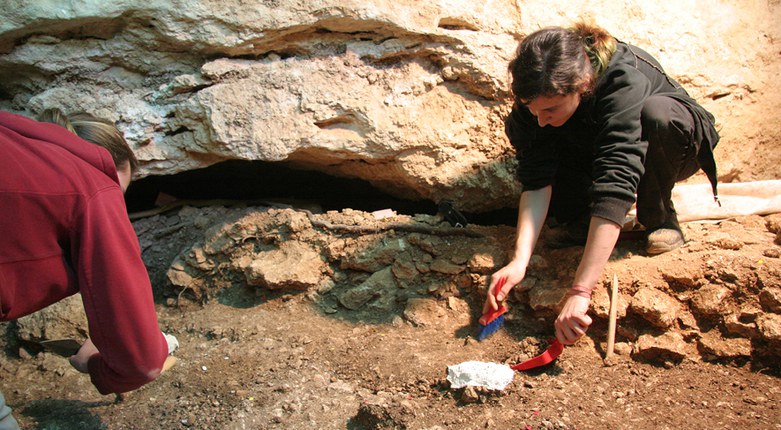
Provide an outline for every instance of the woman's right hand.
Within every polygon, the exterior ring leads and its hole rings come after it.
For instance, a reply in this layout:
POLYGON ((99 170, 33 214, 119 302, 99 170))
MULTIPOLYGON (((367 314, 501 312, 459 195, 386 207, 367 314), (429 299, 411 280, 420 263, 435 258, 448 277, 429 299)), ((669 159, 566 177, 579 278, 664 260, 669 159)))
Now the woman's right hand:
POLYGON ((89 337, 83 344, 77 353, 69 358, 69 362, 75 369, 82 373, 89 373, 88 364, 90 358, 95 355, 99 353, 99 352, 89 337))
POLYGON ((500 269, 492 275, 483 309, 483 314, 491 310, 495 310, 499 308, 499 303, 505 300, 510 291, 518 284, 522 281, 525 276, 525 266, 514 262, 513 262, 500 269), (502 277, 506 280, 497 294, 495 291, 496 285, 502 277))

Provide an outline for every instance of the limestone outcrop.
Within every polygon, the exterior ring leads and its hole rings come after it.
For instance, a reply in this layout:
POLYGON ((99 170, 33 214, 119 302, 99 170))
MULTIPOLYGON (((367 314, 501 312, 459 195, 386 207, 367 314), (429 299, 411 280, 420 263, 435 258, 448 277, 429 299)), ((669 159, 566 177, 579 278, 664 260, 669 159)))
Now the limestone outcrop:
POLYGON ((143 162, 139 176, 172 174, 235 159, 274 162, 342 177, 361 179, 394 196, 415 200, 453 199, 461 209, 477 212, 516 205, 519 185, 514 178, 514 152, 504 136, 503 119, 510 106, 506 67, 522 34, 547 25, 565 25, 581 16, 591 17, 619 37, 646 48, 717 117, 723 138, 717 153, 722 179, 729 181, 779 177, 781 163, 777 151, 767 151, 778 141, 781 98, 774 84, 779 79, 780 7, 776 2, 720 1, 704 10, 696 4, 600 4, 555 6, 543 1, 498 0, 487 2, 462 1, 308 0, 285 2, 274 0, 83 1, 62 3, 11 1, 0 12, 0 108, 34 116, 46 107, 88 111, 117 121, 143 162))

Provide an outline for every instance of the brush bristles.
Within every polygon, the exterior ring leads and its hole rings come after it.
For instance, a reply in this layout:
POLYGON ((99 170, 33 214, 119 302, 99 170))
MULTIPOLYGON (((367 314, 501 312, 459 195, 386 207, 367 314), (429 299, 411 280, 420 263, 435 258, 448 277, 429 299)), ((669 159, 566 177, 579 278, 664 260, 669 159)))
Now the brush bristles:
POLYGON ((491 322, 481 328, 477 336, 477 340, 481 341, 485 339, 500 329, 504 324, 504 319, 505 321, 504 315, 501 315, 495 319, 491 322))

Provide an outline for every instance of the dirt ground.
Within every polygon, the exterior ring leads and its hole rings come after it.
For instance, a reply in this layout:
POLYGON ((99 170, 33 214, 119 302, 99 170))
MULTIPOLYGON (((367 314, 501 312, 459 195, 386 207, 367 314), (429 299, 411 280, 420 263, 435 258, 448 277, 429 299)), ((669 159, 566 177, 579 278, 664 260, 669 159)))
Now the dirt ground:
MULTIPOLYGON (((470 283, 457 276, 445 291, 422 282, 419 288, 402 287, 381 315, 370 303, 358 309, 347 308, 337 298, 342 284, 356 284, 367 277, 328 275, 339 280, 331 289, 269 289, 234 280, 207 297, 173 287, 165 276, 174 257, 205 236, 219 237, 212 226, 217 219, 231 224, 229 209, 186 209, 134 222, 158 300, 158 313, 162 330, 178 337, 177 364, 160 378, 120 400, 98 394, 85 375, 75 372, 63 357, 35 350, 14 337, 15 324, 6 324, 0 375, 4 393, 24 429, 349 429, 694 429, 717 428, 766 429, 781 428, 778 350, 754 338, 751 353, 692 354, 675 361, 638 357, 632 333, 650 324, 627 316, 621 318, 615 358, 603 362, 607 324, 598 316, 585 339, 566 349, 558 360, 542 369, 515 373, 513 382, 502 391, 449 387, 446 367, 471 360, 514 364, 540 353, 551 336, 555 311, 534 309, 526 293, 515 295, 505 327, 483 343, 472 338, 484 294, 478 286, 485 274, 470 283), (424 298, 423 311, 410 310, 409 297, 424 298)), ((640 240, 621 241, 606 272, 620 274, 623 294, 643 283, 660 284, 665 273, 679 279, 704 279, 731 288, 730 307, 757 304, 760 290, 781 286, 781 265, 774 231, 780 218, 752 216, 716 223, 684 225, 688 242, 681 250, 655 257, 644 256, 640 240), (696 275, 707 266, 719 276, 696 275)), ((466 236, 451 235, 440 239, 451 245, 439 253, 456 262, 455 254, 480 251, 466 236)), ((539 257, 564 265, 577 260, 581 247, 553 250, 539 247, 539 257)), ((513 228, 481 229, 503 246, 508 246, 513 228)), ((337 272, 348 271, 344 253, 329 264, 337 272)), ((345 220, 345 213, 320 217, 331 227, 345 220)), ((357 234, 331 231, 331 247, 337 237, 357 234)), ((360 216, 353 215, 353 228, 361 228, 360 216)), ((299 232, 299 240, 312 244, 311 237, 299 232)), ((379 235, 402 235, 398 230, 379 235)))

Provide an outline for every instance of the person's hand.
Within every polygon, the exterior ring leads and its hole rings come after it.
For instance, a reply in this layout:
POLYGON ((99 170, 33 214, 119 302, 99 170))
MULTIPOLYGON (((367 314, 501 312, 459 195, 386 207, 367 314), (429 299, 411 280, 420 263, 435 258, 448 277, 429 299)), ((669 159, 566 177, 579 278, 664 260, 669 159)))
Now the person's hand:
POLYGON ((499 304, 504 300, 512 289, 523 280, 525 273, 525 268, 521 265, 510 263, 492 275, 490 283, 488 287, 486 300, 483 309, 483 315, 490 310, 495 310, 499 308, 499 304), (505 282, 498 294, 495 294, 496 285, 501 278, 505 278, 505 282))
POLYGON ((99 352, 89 337, 81 347, 77 353, 69 358, 70 364, 77 370, 82 373, 88 373, 88 362, 91 357, 99 353, 99 352))
POLYGON ((589 306, 590 300, 585 297, 574 295, 570 295, 555 322, 556 338, 565 345, 570 345, 576 342, 584 335, 591 324, 592 320, 587 314, 589 306))

